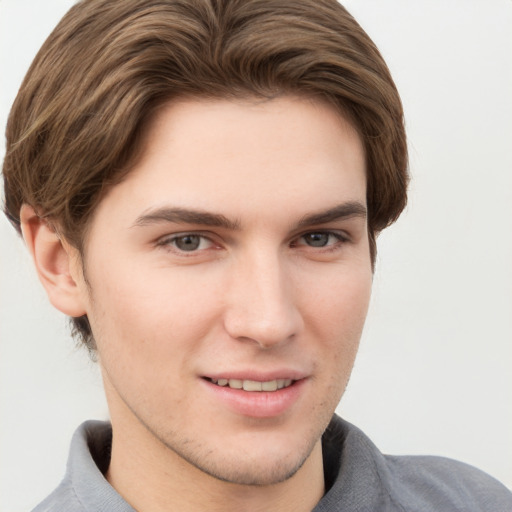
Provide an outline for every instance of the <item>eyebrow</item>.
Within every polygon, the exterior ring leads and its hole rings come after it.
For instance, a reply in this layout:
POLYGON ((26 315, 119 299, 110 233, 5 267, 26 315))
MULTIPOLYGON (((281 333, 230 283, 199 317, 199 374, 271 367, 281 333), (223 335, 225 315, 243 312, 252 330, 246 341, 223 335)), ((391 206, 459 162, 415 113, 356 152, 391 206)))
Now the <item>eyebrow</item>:
POLYGON ((357 217, 364 219, 367 217, 367 209, 362 203, 355 201, 350 201, 321 212, 308 214, 301 218, 298 224, 298 228, 300 228, 341 220, 357 217))
POLYGON ((240 224, 237 220, 233 221, 221 214, 217 214, 200 210, 176 207, 162 207, 156 209, 150 210, 138 217, 133 225, 139 227, 157 223, 165 223, 163 222, 177 223, 196 224, 200 225, 225 228, 229 230, 240 230, 240 224))
MULTIPOLYGON (((215 227, 219 227, 234 231, 240 230, 242 224, 237 220, 231 220, 224 215, 200 210, 176 207, 159 207, 161 208, 151 209, 137 218, 132 227, 140 227, 158 223, 177 223, 194 224, 215 227)), ((359 217, 365 219, 367 215, 366 207, 362 203, 355 201, 351 201, 336 206, 324 211, 307 214, 301 218, 297 224, 297 228, 301 228, 355 217, 359 217)))

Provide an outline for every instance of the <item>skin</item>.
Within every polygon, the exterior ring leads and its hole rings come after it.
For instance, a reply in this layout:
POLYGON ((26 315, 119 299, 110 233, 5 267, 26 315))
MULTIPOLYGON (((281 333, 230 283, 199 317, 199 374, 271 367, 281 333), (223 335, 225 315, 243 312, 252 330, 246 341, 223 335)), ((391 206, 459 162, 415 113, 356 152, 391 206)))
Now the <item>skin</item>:
POLYGON ((135 509, 142 510, 311 510, 324 493, 321 437, 345 389, 354 362, 370 298, 372 275, 365 214, 366 188, 364 151, 358 133, 333 108, 314 100, 285 96, 270 101, 184 100, 164 106, 151 123, 141 155, 129 176, 106 195, 94 214, 87 237, 84 261, 26 206, 22 212, 24 233, 52 303, 68 315, 88 314, 96 341, 114 433, 108 480, 135 509), (227 404, 207 377, 220 376, 266 380, 279 375, 294 377, 295 395, 276 414, 249 415, 227 404))

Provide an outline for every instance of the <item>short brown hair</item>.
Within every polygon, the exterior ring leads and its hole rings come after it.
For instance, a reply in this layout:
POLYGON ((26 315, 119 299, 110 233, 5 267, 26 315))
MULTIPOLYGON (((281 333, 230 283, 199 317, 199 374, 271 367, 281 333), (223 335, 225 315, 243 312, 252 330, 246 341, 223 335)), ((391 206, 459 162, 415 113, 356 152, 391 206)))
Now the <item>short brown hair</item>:
MULTIPOLYGON (((156 106, 182 96, 221 98, 252 96, 269 98, 288 93, 313 96, 329 102, 350 120, 361 136, 366 152, 368 225, 372 263, 376 255, 375 236, 396 219, 406 205, 407 171, 407 150, 401 101, 386 64, 370 38, 346 10, 335 0, 82 0, 70 9, 40 49, 24 80, 10 114, 6 132, 7 142, 3 170, 5 190, 5 213, 20 231, 20 208, 25 202, 52 222, 73 246, 83 251, 84 238, 91 214, 108 189, 124 178, 138 148, 143 125, 156 106)), ((74 319, 75 330, 91 350, 95 346, 87 318, 74 319)))

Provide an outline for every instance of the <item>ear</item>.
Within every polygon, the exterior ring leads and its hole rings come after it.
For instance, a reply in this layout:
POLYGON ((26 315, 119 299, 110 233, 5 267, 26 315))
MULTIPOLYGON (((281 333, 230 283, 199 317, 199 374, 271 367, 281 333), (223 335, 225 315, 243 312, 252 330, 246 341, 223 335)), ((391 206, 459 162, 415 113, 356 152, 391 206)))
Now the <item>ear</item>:
POLYGON ((86 285, 81 270, 80 258, 77 250, 61 239, 59 235, 55 230, 45 219, 38 216, 32 207, 23 204, 20 213, 21 226, 24 239, 33 258, 38 276, 53 306, 67 315, 73 317, 79 317, 86 314, 84 295, 86 290, 86 285))

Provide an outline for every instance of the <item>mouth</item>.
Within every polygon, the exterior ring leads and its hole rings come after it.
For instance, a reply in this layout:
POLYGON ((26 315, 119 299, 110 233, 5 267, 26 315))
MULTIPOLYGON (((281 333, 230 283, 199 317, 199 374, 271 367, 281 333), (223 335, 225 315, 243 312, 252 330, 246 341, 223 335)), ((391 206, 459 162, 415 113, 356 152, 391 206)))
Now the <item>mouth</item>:
POLYGON ((220 387, 228 387, 232 389, 241 390, 252 392, 272 392, 287 388, 293 385, 297 381, 290 379, 277 379, 266 381, 244 380, 239 379, 211 378, 204 378, 208 381, 220 387))
POLYGON ((293 407, 308 390, 308 377, 299 372, 293 371, 259 372, 251 370, 246 372, 240 371, 233 374, 226 373, 213 376, 203 376, 202 380, 205 385, 205 390, 209 395, 215 406, 225 406, 231 412, 239 416, 264 419, 273 418, 280 416, 293 410, 293 407))

